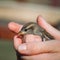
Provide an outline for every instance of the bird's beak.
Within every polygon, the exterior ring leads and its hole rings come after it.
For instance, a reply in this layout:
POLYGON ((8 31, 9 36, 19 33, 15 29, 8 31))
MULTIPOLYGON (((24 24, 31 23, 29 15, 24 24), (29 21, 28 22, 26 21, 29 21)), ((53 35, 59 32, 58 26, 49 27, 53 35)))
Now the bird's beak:
POLYGON ((24 32, 19 32, 18 36, 19 35, 24 35, 26 33, 24 32))

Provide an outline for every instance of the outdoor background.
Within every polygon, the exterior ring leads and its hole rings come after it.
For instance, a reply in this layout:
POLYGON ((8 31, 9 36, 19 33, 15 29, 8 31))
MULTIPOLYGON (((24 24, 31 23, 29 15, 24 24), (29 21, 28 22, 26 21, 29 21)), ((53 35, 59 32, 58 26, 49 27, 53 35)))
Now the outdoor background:
POLYGON ((38 15, 42 15, 47 21, 49 23, 55 27, 56 28, 60 30, 60 0, 0 0, 0 60, 16 60, 16 54, 14 50, 13 43, 13 36, 16 34, 12 32, 8 29, 8 23, 14 21, 12 22, 16 22, 20 24, 24 24, 31 21, 36 22, 36 19, 38 15))

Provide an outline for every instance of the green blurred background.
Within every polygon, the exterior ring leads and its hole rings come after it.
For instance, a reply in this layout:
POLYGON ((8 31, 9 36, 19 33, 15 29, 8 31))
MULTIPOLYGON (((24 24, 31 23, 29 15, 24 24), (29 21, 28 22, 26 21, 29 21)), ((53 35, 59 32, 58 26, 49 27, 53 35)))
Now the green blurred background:
POLYGON ((13 47, 13 43, 10 41, 3 41, 1 38, 0 45, 0 60, 16 60, 16 54, 13 47))

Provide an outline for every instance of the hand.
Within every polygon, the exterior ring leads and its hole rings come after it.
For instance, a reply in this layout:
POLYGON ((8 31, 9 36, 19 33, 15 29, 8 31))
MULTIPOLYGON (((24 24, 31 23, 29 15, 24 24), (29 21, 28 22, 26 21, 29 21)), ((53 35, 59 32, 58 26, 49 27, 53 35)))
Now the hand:
MULTIPOLYGON (((49 32, 51 35, 54 36, 55 40, 47 41, 46 42, 41 42, 41 38, 38 37, 38 36, 34 36, 34 35, 27 35, 27 36, 25 36, 25 39, 27 43, 24 43, 22 44, 22 39, 19 38, 17 38, 17 36, 14 37, 14 46, 17 51, 22 54, 25 54, 22 58, 26 59, 26 60, 60 60, 60 31, 57 30, 50 25, 47 22, 44 21, 44 19, 42 17, 38 17, 38 20, 37 20, 38 22, 37 22, 41 27, 43 27, 46 31, 49 32), (29 55, 29 56, 25 56, 25 55, 29 55), (27 36, 29 36, 27 37, 27 36), (36 41, 38 41, 36 42, 36 41), (29 37, 29 38, 28 37, 29 37), (34 47, 34 48, 33 48, 34 47)), ((17 23, 13 23, 13 22, 9 23, 9 29, 15 32, 18 33, 20 30, 22 26, 22 25, 19 25, 17 23)))

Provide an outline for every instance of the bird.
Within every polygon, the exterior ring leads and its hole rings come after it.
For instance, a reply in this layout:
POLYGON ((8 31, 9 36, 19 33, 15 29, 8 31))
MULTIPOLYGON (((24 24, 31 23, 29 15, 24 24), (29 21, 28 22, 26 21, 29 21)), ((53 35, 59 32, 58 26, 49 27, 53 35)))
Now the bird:
POLYGON ((18 36, 22 35, 23 36, 27 34, 31 34, 40 36, 42 39, 42 41, 47 41, 55 38, 51 35, 44 29, 36 23, 34 22, 29 22, 25 24, 24 24, 21 30, 20 32, 19 30, 18 36))

